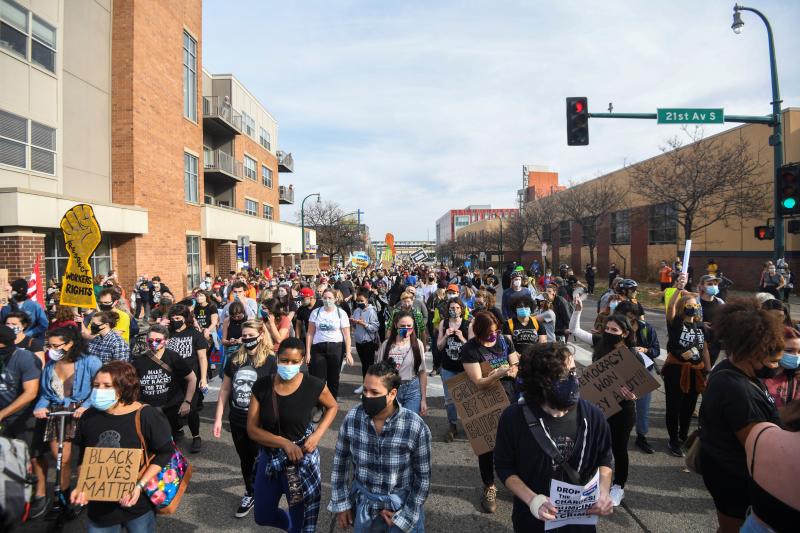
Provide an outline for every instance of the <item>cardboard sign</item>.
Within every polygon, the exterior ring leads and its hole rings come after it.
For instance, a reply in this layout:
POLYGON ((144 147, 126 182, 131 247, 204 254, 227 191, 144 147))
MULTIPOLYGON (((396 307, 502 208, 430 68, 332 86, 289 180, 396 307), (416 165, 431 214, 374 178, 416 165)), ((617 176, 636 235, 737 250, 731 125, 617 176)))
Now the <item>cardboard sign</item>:
POLYGON ((9 284, 8 273, 8 269, 0 269, 0 306, 4 306, 8 304, 9 296, 9 291, 6 289, 9 284))
POLYGON ((366 252, 362 251, 357 251, 352 254, 350 260, 352 265, 361 268, 365 268, 369 265, 370 261, 370 257, 366 252))
POLYGON ((621 386, 627 386, 638 398, 660 387, 658 382, 639 361, 631 350, 624 347, 611 352, 583 370, 579 379, 581 384, 580 393, 582 398, 593 403, 602 410, 607 418, 621 410, 619 403, 625 399, 618 393, 621 386))
POLYGON ((61 305, 92 308, 96 308, 96 301, 93 286, 93 275, 89 259, 99 244, 102 238, 102 233, 95 217, 91 206, 87 204, 78 204, 66 212, 61 221, 60 226, 63 232, 66 250, 68 254, 68 261, 62 281, 60 300, 61 305))
POLYGON ((545 521, 545 531, 559 528, 568 525, 596 525, 598 521, 598 515, 587 515, 587 510, 592 507, 599 497, 599 469, 586 485, 582 486, 567 483, 551 479, 550 500, 558 511, 554 520, 545 521))
POLYGON ((301 275, 306 276, 315 276, 319 273, 320 269, 320 265, 319 260, 315 258, 316 259, 305 259, 301 260, 301 275))
POLYGON ((426 252, 422 249, 418 249, 420 250, 415 251, 410 257, 412 261, 416 264, 418 264, 427 261, 427 256, 426 252))
MULTIPOLYGON (((499 381, 488 388, 478 388, 465 373, 461 373, 447 381, 448 390, 457 410, 458 414, 475 454, 480 455, 494 449, 499 419, 502 413, 510 404, 504 388, 499 381)), ((488 371, 481 365, 485 375, 488 371)))
POLYGON ((87 447, 84 452, 83 462, 80 466, 80 470, 77 485, 78 492, 84 492, 88 501, 102 501, 117 502, 124 494, 132 491, 138 479, 143 449, 117 448, 87 447))

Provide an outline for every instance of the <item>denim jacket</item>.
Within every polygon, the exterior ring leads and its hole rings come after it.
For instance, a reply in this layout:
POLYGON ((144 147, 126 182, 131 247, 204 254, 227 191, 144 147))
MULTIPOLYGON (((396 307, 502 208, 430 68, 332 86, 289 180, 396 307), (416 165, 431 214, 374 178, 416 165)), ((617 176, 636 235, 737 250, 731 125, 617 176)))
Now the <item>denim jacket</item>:
POLYGON ((62 403, 65 407, 73 403, 82 404, 89 400, 95 375, 102 365, 100 359, 92 355, 81 355, 75 363, 74 376, 72 391, 72 395, 61 400, 52 388, 51 383, 56 362, 52 361, 48 362, 42 372, 40 384, 39 396, 34 409, 47 408, 52 403, 62 403))

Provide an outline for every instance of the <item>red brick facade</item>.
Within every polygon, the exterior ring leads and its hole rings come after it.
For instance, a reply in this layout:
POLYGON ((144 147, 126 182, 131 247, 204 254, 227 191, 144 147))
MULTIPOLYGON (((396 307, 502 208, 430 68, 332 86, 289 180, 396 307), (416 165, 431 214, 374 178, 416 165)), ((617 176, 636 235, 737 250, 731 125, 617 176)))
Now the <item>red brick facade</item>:
MULTIPOLYGON (((31 233, 12 233, 4 234, 0 233, 0 268, 8 269, 8 277, 9 281, 19 278, 27 278, 31 275, 37 256, 44 257, 44 236, 31 233)), ((41 267, 44 276, 44 263, 41 267)))

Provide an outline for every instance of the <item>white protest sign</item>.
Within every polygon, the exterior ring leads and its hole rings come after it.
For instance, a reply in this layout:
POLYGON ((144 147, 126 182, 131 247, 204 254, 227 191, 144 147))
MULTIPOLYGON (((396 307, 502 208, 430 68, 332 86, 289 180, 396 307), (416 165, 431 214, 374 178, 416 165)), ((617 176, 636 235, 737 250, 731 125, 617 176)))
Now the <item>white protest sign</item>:
POLYGON ((599 469, 590 481, 584 486, 575 485, 551 479, 550 500, 558 511, 554 520, 548 520, 544 522, 544 529, 547 531, 569 525, 596 525, 598 521, 598 515, 587 515, 586 511, 596 503, 599 497, 599 469))
POLYGON ((685 241, 685 247, 682 266, 682 273, 688 274, 689 263, 692 243, 691 239, 685 241))

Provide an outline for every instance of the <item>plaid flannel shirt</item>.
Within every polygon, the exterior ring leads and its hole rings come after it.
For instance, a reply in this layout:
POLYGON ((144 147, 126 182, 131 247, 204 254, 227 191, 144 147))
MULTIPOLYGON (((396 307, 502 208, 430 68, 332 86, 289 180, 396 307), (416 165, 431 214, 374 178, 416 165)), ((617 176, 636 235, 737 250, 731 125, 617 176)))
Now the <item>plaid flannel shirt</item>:
MULTIPOLYGON (((380 435, 376 432, 372 419, 365 414, 362 406, 358 405, 347 414, 340 428, 335 454, 331 480, 332 492, 328 510, 335 513, 342 512, 353 507, 350 491, 348 474, 351 469, 354 477, 369 491, 376 494, 389 494, 407 490, 408 496, 402 507, 394 514, 393 523, 405 532, 410 532, 418 521, 430 487, 431 465, 431 434, 427 424, 415 413, 400 406, 385 422, 380 435)), ((376 502, 366 502, 371 518, 375 518, 384 507, 376 502)))
POLYGON ((128 344, 117 332, 112 330, 104 336, 96 335, 90 342, 88 348, 88 354, 98 357, 104 364, 113 360, 129 361, 129 356, 130 348, 128 344))

